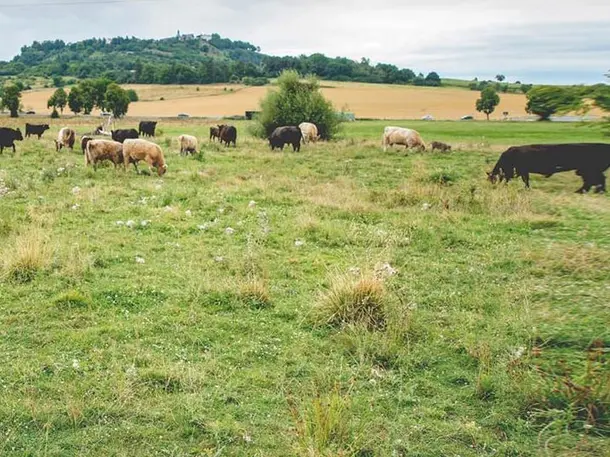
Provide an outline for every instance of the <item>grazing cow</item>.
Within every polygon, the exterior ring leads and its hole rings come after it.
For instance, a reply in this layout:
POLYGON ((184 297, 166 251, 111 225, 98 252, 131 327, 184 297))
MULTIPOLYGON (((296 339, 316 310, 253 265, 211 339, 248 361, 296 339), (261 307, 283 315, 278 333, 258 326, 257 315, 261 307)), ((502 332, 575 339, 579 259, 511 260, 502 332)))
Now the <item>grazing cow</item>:
POLYGON ((180 145, 180 154, 183 155, 197 153, 198 145, 198 141, 196 137, 189 135, 180 135, 178 138, 180 145))
POLYGON ((237 131, 234 126, 230 125, 219 125, 219 138, 220 142, 225 144, 228 148, 231 142, 233 143, 235 148, 236 146, 237 131))
POLYGON ((57 139, 55 142, 56 147, 56 151, 60 151, 64 147, 69 148, 73 151, 76 135, 75 131, 69 128, 65 127, 59 131, 57 139))
POLYGON ((529 188, 529 173, 543 174, 547 178, 556 173, 572 170, 576 170, 576 174, 582 178, 583 184, 576 193, 584 193, 589 191, 592 186, 596 186, 596 192, 602 192, 606 191, 604 173, 610 166, 610 144, 596 143, 576 143, 572 144, 543 144, 512 147, 502 153, 492 172, 488 173, 488 179, 493 183, 504 180, 507 182, 516 176, 520 176, 525 184, 526 188, 529 188))
POLYGON ((292 144, 294 152, 299 152, 302 139, 302 130, 295 126, 282 126, 275 129, 268 139, 272 150, 279 147, 282 151, 285 144, 292 144))
POLYGON ((139 124, 139 135, 144 136, 154 137, 155 135, 155 130, 157 125, 157 121, 141 121, 139 124))
POLYGON ((88 143, 89 142, 94 139, 93 137, 88 135, 84 135, 81 139, 81 147, 84 155, 85 153, 86 155, 86 147, 88 143))
POLYGON ((21 132, 19 128, 15 129, 4 127, 0 127, 0 154, 3 153, 3 149, 6 147, 12 147, 14 153, 16 152, 15 141, 22 141, 23 137, 21 132))
POLYGON ((438 150, 442 152, 450 152, 452 148, 451 145, 446 144, 446 143, 435 141, 431 142, 431 147, 432 151, 438 150))
POLYGON ((28 138, 32 135, 37 135, 39 140, 40 139, 44 132, 50 128, 48 124, 41 124, 39 125, 26 123, 25 128, 25 137, 28 138))
POLYGON ((217 138, 220 139, 220 130, 219 126, 213 126, 211 127, 210 128, 210 136, 209 138, 211 142, 217 138))
POLYGON ((384 129, 382 141, 384 152, 387 151, 387 146, 392 146, 395 144, 404 145, 406 149, 418 147, 426 151, 426 145, 418 132, 411 129, 389 126, 384 129))
POLYGON ((302 133, 303 142, 305 143, 312 142, 316 142, 320 137, 318 133, 318 129, 316 125, 308 122, 304 122, 298 125, 302 133))
POLYGON ((157 144, 141 139, 126 139, 123 144, 123 155, 125 170, 131 162, 133 163, 137 173, 138 171, 137 162, 142 160, 146 161, 151 168, 156 167, 159 176, 163 176, 167 170, 167 166, 161 149, 157 144))
POLYGON ((98 139, 90 139, 86 146, 85 163, 87 165, 92 164, 95 171, 98 163, 106 160, 110 160, 114 164, 115 168, 124 163, 123 154, 123 144, 114 141, 98 139))
POLYGON ((112 140, 122 143, 127 139, 138 139, 139 135, 138 131, 134 129, 121 129, 117 130, 111 130, 111 136, 112 140))

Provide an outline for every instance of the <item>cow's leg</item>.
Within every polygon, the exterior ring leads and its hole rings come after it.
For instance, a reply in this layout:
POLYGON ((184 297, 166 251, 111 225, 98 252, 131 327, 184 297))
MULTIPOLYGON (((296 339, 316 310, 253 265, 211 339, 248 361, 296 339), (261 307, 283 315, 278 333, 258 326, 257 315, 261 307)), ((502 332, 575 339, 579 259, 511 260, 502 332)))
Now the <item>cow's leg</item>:
POLYGON ((14 143, 13 143, 12 147, 13 153, 16 153, 16 147, 14 143))
POLYGON ((529 179, 529 173, 527 172, 523 172, 525 173, 520 173, 522 179, 525 185, 525 187, 529 189, 530 188, 529 179))
POLYGON ((606 185, 606 178, 603 172, 599 172, 595 181, 596 186, 595 193, 601 193, 605 192, 606 188, 605 183, 606 185))
POLYGON ((592 173, 588 171, 583 170, 579 170, 578 173, 581 177, 583 181, 583 185, 575 192, 578 193, 587 193, 593 185, 594 179, 592 179, 592 173))

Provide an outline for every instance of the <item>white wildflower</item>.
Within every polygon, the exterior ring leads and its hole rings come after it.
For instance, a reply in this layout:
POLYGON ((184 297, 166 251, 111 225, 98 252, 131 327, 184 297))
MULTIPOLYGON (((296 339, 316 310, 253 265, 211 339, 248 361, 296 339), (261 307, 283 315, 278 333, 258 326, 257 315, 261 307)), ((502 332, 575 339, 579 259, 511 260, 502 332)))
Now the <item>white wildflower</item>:
POLYGON ((131 366, 126 369, 126 373, 127 377, 131 378, 135 378, 137 375, 137 371, 136 367, 132 364, 131 366))
POLYGON ((379 277, 390 277, 395 275, 399 272, 388 263, 387 262, 380 264, 376 265, 375 270, 376 275, 379 277))
POLYGON ((305 242, 301 240, 295 240, 295 243, 294 243, 296 247, 300 247, 305 245, 305 242))
POLYGON ((217 257, 214 257, 215 262, 222 263, 220 262, 224 262, 224 257, 220 256, 215 256, 217 257))
POLYGON ((119 226, 123 226, 125 223, 123 221, 119 220, 120 221, 116 221, 116 225, 119 226))
POLYGON ((141 257, 137 256, 135 258, 136 263, 140 264, 144 264, 145 263, 145 259, 141 257))
POLYGON ((192 216, 192 212, 191 210, 187 210, 186 209, 185 214, 187 217, 191 217, 192 216))
POLYGON ((72 206, 71 209, 73 210, 77 210, 80 206, 79 204, 76 204, 72 206))
POLYGON ((73 186, 72 193, 76 195, 76 194, 80 193, 81 189, 80 187, 76 186, 74 188, 73 186))
POLYGON ((431 208, 432 206, 431 204, 427 203, 423 203, 422 208, 422 210, 427 210, 431 208))
POLYGON ((232 227, 227 227, 225 230, 225 234, 230 235, 234 234, 235 233, 235 229, 231 228, 232 227))
POLYGON ((135 221, 131 220, 129 220, 126 222, 126 226, 130 228, 133 228, 135 225, 135 221))
POLYGON ((249 202, 248 207, 250 209, 252 209, 256 207, 256 202, 253 200, 249 202))
POLYGON ((225 208, 221 208, 223 207, 217 209, 218 213, 222 213, 221 214, 225 212, 225 208))
POLYGON ((201 224, 203 225, 198 225, 198 229, 202 231, 208 230, 209 226, 208 224, 201 224))
POLYGON ((140 224, 142 227, 146 227, 150 222, 149 220, 142 220, 140 223, 140 224))
POLYGON ((72 367, 76 370, 80 370, 80 365, 78 360, 77 359, 73 359, 72 363, 72 367))

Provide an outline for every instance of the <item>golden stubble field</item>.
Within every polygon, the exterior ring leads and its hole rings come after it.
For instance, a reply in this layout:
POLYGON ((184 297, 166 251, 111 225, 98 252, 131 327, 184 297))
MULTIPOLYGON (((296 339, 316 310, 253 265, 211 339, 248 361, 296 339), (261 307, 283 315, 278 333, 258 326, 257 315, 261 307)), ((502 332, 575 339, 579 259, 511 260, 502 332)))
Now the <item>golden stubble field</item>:
MULTIPOLYGON (((470 114, 479 119, 485 119, 484 115, 473 109, 480 92, 456 88, 437 88, 333 82, 322 81, 323 94, 332 101, 337 109, 344 109, 354 113, 359 118, 390 119, 417 119, 429 114, 438 119, 452 120, 470 114)), ((194 116, 208 117, 242 115, 247 110, 257 110, 261 99, 271 87, 248 87, 240 85, 220 84, 222 85, 187 85, 183 86, 145 85, 133 85, 125 86, 136 90, 141 100, 131 104, 128 116, 145 117, 158 117, 175 116, 182 112, 194 116)), ((500 94, 501 102, 491 119, 501 119, 504 111, 508 112, 510 117, 526 116, 525 108, 526 100, 523 94, 500 94)), ((24 92, 22 101, 25 109, 43 113, 49 112, 47 101, 54 89, 43 89, 24 92)))

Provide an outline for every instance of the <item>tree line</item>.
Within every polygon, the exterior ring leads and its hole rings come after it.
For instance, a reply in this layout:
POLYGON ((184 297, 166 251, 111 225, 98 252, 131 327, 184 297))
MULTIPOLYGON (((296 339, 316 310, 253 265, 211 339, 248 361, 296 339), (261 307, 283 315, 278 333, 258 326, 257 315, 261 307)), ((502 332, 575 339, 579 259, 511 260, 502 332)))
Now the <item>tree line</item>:
MULTIPOLYGON (((526 112, 538 116, 541 121, 549 120, 552 115, 572 112, 586 113, 593 105, 605 111, 610 111, 610 86, 603 84, 598 84, 591 86, 548 86, 543 85, 530 88, 526 94, 526 112)), ((500 102, 500 98, 494 86, 488 84, 481 92, 480 98, 476 100, 475 107, 477 111, 485 113, 488 119, 500 102)))
MULTIPOLYGON (((57 88, 48 100, 47 107, 53 109, 51 116, 53 118, 59 117, 59 113, 63 113, 66 106, 75 114, 90 114, 95 108, 110 112, 117 118, 123 117, 128 111, 130 103, 139 99, 135 90, 125 90, 115 82, 105 78, 100 78, 93 80, 84 80, 75 85, 67 92, 63 87, 57 88)), ((25 88, 22 82, 18 81, 17 83, 11 83, 0 87, 0 108, 9 110, 11 117, 18 117, 20 107, 21 91, 25 88)))
POLYGON ((0 76, 24 77, 57 77, 82 79, 105 78, 121 84, 131 83, 166 84, 200 84, 238 82, 247 78, 258 81, 277 77, 285 70, 293 70, 305 75, 310 74, 322 79, 374 83, 399 84, 410 84, 424 86, 441 86, 441 79, 437 72, 417 73, 410 69, 383 63, 371 64, 370 59, 364 58, 358 61, 342 57, 331 58, 319 53, 308 55, 278 57, 262 54, 259 48, 247 42, 235 41, 214 34, 209 37, 184 38, 179 36, 160 40, 144 40, 132 37, 119 37, 109 40, 96 38, 68 44, 61 40, 38 42, 22 47, 20 54, 9 62, 0 62, 0 76))

